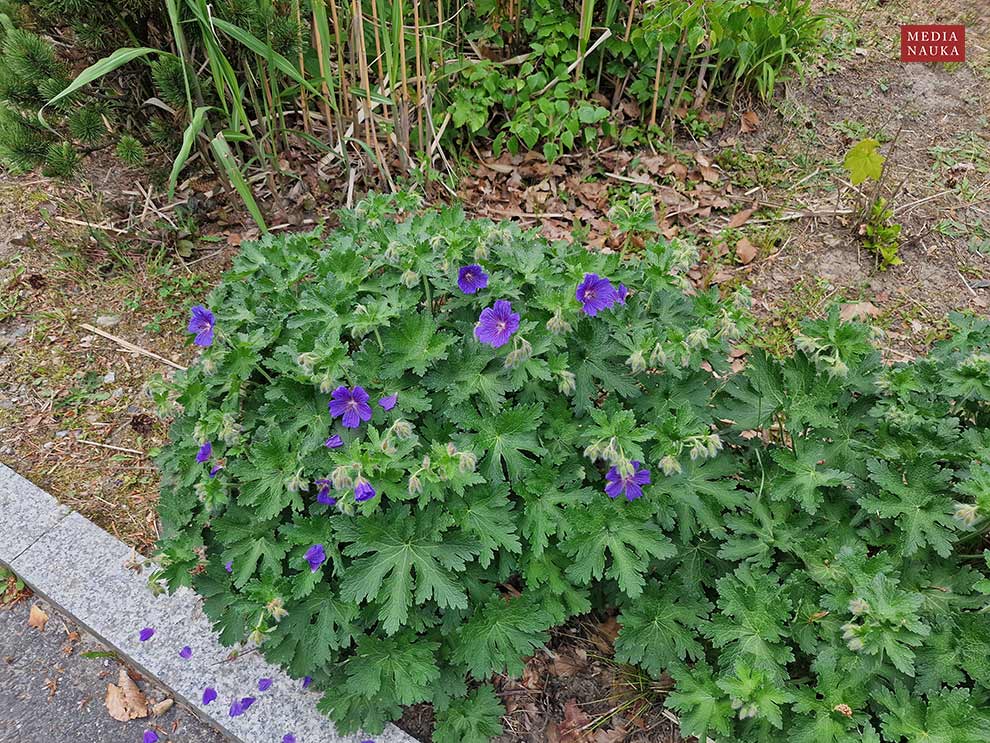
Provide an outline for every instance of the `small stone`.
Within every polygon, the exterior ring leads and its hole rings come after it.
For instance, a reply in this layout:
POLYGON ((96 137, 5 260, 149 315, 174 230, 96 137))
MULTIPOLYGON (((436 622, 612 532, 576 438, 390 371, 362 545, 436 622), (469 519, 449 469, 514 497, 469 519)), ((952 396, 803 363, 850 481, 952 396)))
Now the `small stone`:
POLYGON ((106 384, 110 384, 114 383, 116 378, 115 373, 112 371, 103 376, 103 382, 106 384))
POLYGON ((69 432, 66 430, 60 430, 55 433, 55 438, 60 439, 67 437, 69 432))
POLYGON ((116 325, 120 322, 120 317, 113 315, 101 315, 96 320, 96 324, 103 327, 112 327, 116 325))

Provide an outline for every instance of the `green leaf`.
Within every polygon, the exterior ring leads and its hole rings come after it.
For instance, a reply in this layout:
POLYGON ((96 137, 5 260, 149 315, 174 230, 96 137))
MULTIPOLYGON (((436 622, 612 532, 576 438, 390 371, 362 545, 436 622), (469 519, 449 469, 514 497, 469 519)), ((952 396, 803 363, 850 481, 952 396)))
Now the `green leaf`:
POLYGON ((184 131, 181 146, 173 162, 168 181, 168 198, 173 199, 179 175, 184 168, 196 139, 199 135, 207 121, 206 114, 213 108, 208 106, 201 106, 196 108, 187 127, 184 131))
POLYGON ((620 589, 630 598, 636 598, 642 593, 646 574, 652 559, 663 560, 675 556, 676 550, 659 526, 651 519, 650 506, 643 501, 628 502, 620 500, 612 501, 603 494, 598 501, 580 509, 574 509, 569 519, 573 529, 561 546, 574 560, 567 570, 567 576, 583 585, 606 576, 617 581, 620 589), (606 557, 610 560, 606 570, 606 557))
POLYGON ((714 735, 728 735, 732 728, 733 709, 726 693, 719 687, 711 670, 703 659, 690 668, 679 663, 671 669, 676 683, 675 690, 668 695, 666 705, 680 713, 680 728, 682 735, 695 737, 702 740, 714 735))
POLYGON ((318 586, 303 602, 287 605, 288 615, 280 620, 262 646, 265 656, 271 662, 283 665, 295 676, 313 675, 334 657, 338 651, 349 646, 356 635, 355 621, 358 616, 358 606, 342 601, 325 586, 318 586))
POLYGON ((467 595, 455 574, 465 569, 466 562, 479 551, 477 544, 454 535, 443 534, 449 524, 433 510, 417 512, 414 517, 405 505, 392 508, 388 516, 380 514, 358 517, 357 522, 340 531, 342 541, 351 542, 343 551, 346 556, 357 557, 346 571, 341 586, 341 597, 348 601, 375 602, 379 607, 378 617, 386 634, 393 635, 406 624, 412 603, 422 604, 432 599, 442 608, 467 608, 467 595))
POLYGON ((856 143, 847 153, 844 160, 844 166, 850 175, 851 183, 855 186, 868 179, 879 180, 881 176, 885 159, 877 150, 879 142, 873 139, 865 139, 856 143))
POLYGON ((496 553, 501 549, 517 554, 521 552, 522 546, 516 531, 516 524, 513 512, 513 504, 509 499, 509 486, 503 482, 486 488, 474 488, 467 493, 461 503, 454 502, 450 505, 456 521, 465 532, 473 536, 482 546, 479 556, 480 565, 486 568, 490 565, 496 553))
POLYGON ((615 656, 617 661, 640 665, 657 678, 675 661, 683 660, 687 657, 696 660, 704 656, 704 648, 698 641, 697 629, 706 623, 711 606, 703 597, 692 596, 673 584, 669 584, 664 588, 650 586, 642 596, 623 610, 618 619, 621 628, 615 642, 615 656))
POLYGON ((507 478, 511 481, 523 476, 534 462, 522 452, 538 455, 545 453, 535 433, 541 421, 542 407, 538 405, 524 405, 505 410, 495 415, 482 416, 474 413, 464 420, 464 424, 476 430, 475 443, 487 452, 480 465, 483 472, 490 482, 497 482, 507 478))
POLYGON ((546 630, 552 623, 551 618, 531 599, 525 595, 515 598, 494 597, 477 609, 473 616, 460 628, 454 648, 454 658, 468 668, 476 679, 485 679, 495 673, 518 677, 524 669, 523 659, 533 654, 534 650, 544 645, 550 638, 546 630))
POLYGON ((464 698, 453 701, 445 711, 438 714, 436 727, 433 734, 434 743, 488 743, 492 737, 500 735, 504 730, 500 720, 505 713, 505 708, 490 686, 484 685, 477 688, 464 698))

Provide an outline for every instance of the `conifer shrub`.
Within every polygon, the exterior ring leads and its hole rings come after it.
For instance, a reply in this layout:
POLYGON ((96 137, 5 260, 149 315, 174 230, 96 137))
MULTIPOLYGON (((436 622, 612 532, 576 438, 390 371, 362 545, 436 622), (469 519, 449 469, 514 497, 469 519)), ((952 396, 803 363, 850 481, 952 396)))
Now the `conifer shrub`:
POLYGON ((246 245, 205 305, 194 308, 189 330, 203 358, 155 395, 174 418, 170 443, 162 452, 160 579, 199 591, 223 643, 248 642, 323 693, 320 705, 344 730, 377 730, 412 703, 434 704, 438 741, 484 742, 499 732, 502 706, 489 681, 504 674, 517 676, 554 627, 586 612, 619 613, 616 658, 677 681, 668 702, 680 713, 685 734, 734 741, 987 740, 990 638, 982 539, 990 502, 990 325, 957 317, 958 334, 919 362, 884 366, 865 326, 841 323, 837 314, 806 324, 793 357, 779 361, 754 351, 741 372, 729 368, 729 349, 749 328, 745 297, 689 290, 680 274, 694 257, 684 243, 660 241, 626 257, 543 240, 513 225, 467 219, 459 209, 419 212, 411 197, 369 197, 332 231, 273 236, 246 245))

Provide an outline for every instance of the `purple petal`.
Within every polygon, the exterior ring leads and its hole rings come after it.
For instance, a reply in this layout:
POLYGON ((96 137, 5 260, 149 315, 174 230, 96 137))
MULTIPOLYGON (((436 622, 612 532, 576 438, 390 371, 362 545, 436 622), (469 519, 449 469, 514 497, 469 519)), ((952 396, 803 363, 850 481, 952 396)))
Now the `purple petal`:
POLYGON ((232 570, 233 560, 226 562, 224 567, 227 574, 232 573, 232 570))
POLYGON ((326 560, 326 556, 324 548, 322 544, 314 544, 309 548, 305 554, 305 559, 308 562, 312 572, 316 572, 325 561, 326 560))
POLYGON ((359 480, 355 485, 354 489, 355 501, 360 502, 364 502, 375 497, 376 491, 374 487, 368 482, 364 480, 359 480))
POLYGON ((200 346, 208 346, 212 344, 213 340, 213 330, 215 323, 215 319, 212 313, 204 305, 195 305, 191 311, 191 317, 187 328, 188 332, 195 334, 194 343, 200 346))
POLYGON ((296 739, 294 735, 290 733, 286 733, 282 739, 282 743, 296 743, 296 739))
POLYGON ((179 656, 184 659, 188 660, 192 655, 192 649, 188 646, 184 646, 179 652, 179 656))
POLYGON ((328 438, 324 444, 326 448, 337 448, 341 447, 344 443, 339 435, 333 434, 328 438))
POLYGON ((196 463, 203 463, 209 460, 212 454, 212 445, 210 441, 207 441, 201 445, 196 456, 196 463))
POLYGON ((309 686, 312 682, 312 678, 309 676, 305 676, 303 680, 302 681, 302 688, 308 688, 309 686))
POLYGON ((272 678, 265 677, 258 680, 258 691, 263 692, 270 688, 273 682, 272 678))
POLYGON ((214 465, 211 469, 209 473, 209 478, 215 478, 216 474, 222 469, 223 469, 223 465, 218 463, 214 465))
POLYGON ((609 497, 614 499, 622 493, 623 489, 623 483, 619 481, 617 482, 609 482, 605 488, 605 492, 609 497))
POLYGON ((140 630, 139 635, 139 639, 141 642, 145 642, 150 639, 155 633, 154 628, 147 627, 140 630))
POLYGON ((157 743, 159 740, 159 736, 153 731, 149 730, 145 730, 143 736, 143 743, 157 743))
POLYGON ((217 698, 217 693, 215 689, 211 687, 204 688, 202 699, 202 705, 208 705, 217 698))
POLYGON ((397 393, 389 396, 381 398, 378 402, 381 407, 386 411, 392 410, 395 406, 397 402, 397 393))
POLYGON ((361 422, 359 414, 355 405, 354 407, 348 406, 344 412, 341 419, 342 425, 346 428, 355 428, 359 427, 361 422))
POLYGON ((229 710, 229 717, 236 717, 242 715, 256 700, 252 697, 245 697, 232 703, 229 710))

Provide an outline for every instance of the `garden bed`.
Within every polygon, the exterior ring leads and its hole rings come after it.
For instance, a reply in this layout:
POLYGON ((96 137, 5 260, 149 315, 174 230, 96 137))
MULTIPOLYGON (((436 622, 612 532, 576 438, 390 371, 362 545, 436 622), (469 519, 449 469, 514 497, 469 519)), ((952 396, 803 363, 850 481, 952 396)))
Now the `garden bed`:
MULTIPOLYGON (((696 287, 749 285, 764 329, 748 341, 779 353, 788 350, 799 319, 822 316, 833 301, 844 300, 850 313, 885 330, 884 350, 891 361, 913 358, 944 334, 949 310, 985 311, 990 299, 990 169, 987 112, 990 69, 987 26, 976 1, 936 12, 919 1, 875 8, 870 3, 830 3, 856 20, 856 37, 846 36, 830 61, 767 108, 752 103, 752 117, 694 139, 681 135, 671 152, 613 150, 568 155, 549 166, 541 156, 481 154, 482 163, 463 179, 459 191, 471 213, 538 226, 550 237, 568 236, 575 227, 587 231, 587 242, 602 250, 636 249, 635 230, 621 230, 613 206, 645 193, 668 214, 660 229, 698 241, 702 257, 689 275, 696 287), (876 135, 898 141, 892 167, 904 189, 893 206, 904 229, 903 264, 879 272, 840 211, 849 207, 852 189, 843 183, 841 161, 852 141, 876 135), (892 60, 896 23, 954 21, 970 23, 970 61, 962 67, 903 65, 892 60), (756 207, 747 221, 726 231, 734 213, 756 207)), ((168 206, 158 195, 99 197, 101 191, 127 191, 135 175, 98 159, 85 167, 93 188, 60 185, 42 176, 6 177, 0 187, 0 281, 6 289, 0 316, 0 459, 136 548, 147 553, 158 538, 155 514, 158 477, 147 455, 166 440, 147 389, 152 376, 173 371, 169 363, 122 350, 121 343, 82 326, 89 325, 184 367, 196 357, 185 334, 186 307, 199 301, 250 234, 237 218, 211 202, 209 179, 194 180, 186 197, 201 199, 198 230, 188 236, 153 213, 168 206)), ((549 650, 529 660, 522 681, 504 682, 498 689, 509 710, 503 743, 558 739, 563 743, 677 740, 656 706, 665 692, 610 661, 608 618, 585 619, 556 632, 549 650), (623 729, 618 719, 637 719, 623 729), (638 698, 650 703, 639 713, 638 698)), ((425 738, 431 724, 429 709, 412 708, 404 718, 408 731, 425 738)), ((332 203, 304 206, 289 221, 301 225, 330 215, 332 203)))

